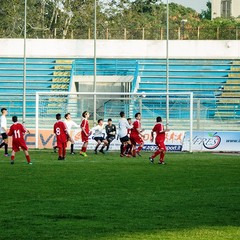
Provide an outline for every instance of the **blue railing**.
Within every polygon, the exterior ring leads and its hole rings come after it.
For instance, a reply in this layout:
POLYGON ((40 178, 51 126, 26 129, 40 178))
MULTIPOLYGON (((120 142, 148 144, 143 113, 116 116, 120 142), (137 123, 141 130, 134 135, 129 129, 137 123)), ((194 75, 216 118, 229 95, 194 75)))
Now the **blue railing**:
MULTIPOLYGON (((117 75, 126 76, 133 75, 135 71, 135 64, 136 60, 118 59, 97 59, 96 71, 97 75, 117 75)), ((78 75, 94 75, 94 59, 77 59, 75 65, 75 74, 78 75)))
POLYGON ((75 74, 75 61, 73 61, 72 64, 72 66, 70 74, 70 79, 68 89, 69 93, 71 90, 72 83, 73 81, 73 77, 75 74))
POLYGON ((135 69, 134 76, 131 86, 131 92, 137 92, 138 87, 139 83, 139 66, 138 61, 136 61, 136 65, 135 69))

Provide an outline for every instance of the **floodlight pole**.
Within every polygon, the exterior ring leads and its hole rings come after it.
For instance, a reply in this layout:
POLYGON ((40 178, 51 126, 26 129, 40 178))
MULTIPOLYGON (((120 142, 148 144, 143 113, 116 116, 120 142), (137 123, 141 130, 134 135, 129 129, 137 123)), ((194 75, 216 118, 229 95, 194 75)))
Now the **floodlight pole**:
MULTIPOLYGON (((95 0, 94 3, 94 77, 93 92, 96 93, 97 88, 96 87, 96 81, 97 69, 96 52, 97 29, 96 27, 97 21, 97 0, 95 0)), ((94 113, 93 112, 94 126, 96 122, 96 112, 97 104, 96 95, 95 93, 94 95, 94 105, 93 107, 94 113)))
POLYGON ((169 0, 167 0, 167 4, 166 9, 167 12, 166 17, 167 18, 166 21, 167 25, 166 23, 166 94, 167 92, 166 99, 166 126, 168 129, 169 121, 169 89, 169 0))
POLYGON ((24 55, 23 72, 23 110, 22 115, 23 113, 22 120, 23 124, 25 124, 26 116, 26 40, 27 36, 26 35, 27 13, 27 0, 25 0, 24 13, 24 55))
POLYGON ((192 147, 193 143, 193 92, 191 92, 190 95, 190 125, 189 140, 189 152, 192 153, 193 151, 193 145, 192 147))
POLYGON ((38 138, 39 134, 39 94, 40 93, 36 92, 36 103, 35 112, 36 110, 35 119, 35 147, 38 148, 39 148, 39 136, 38 138))

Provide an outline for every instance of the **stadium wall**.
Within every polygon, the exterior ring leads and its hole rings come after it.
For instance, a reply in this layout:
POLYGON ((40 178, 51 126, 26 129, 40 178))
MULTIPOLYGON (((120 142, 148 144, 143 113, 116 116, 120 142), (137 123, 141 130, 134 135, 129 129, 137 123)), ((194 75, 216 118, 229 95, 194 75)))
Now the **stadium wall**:
MULTIPOLYGON (((240 40, 169 40, 169 58, 210 59, 235 59, 240 57, 240 40)), ((28 58, 54 58, 52 57, 61 58, 92 58, 94 55, 94 40, 71 40, 49 39, 27 39, 27 49, 26 53, 28 58)), ((166 41, 150 40, 97 40, 97 58, 166 58, 166 41)), ((24 47, 24 43, 23 39, 0 39, 1 57, 23 57, 24 47)))

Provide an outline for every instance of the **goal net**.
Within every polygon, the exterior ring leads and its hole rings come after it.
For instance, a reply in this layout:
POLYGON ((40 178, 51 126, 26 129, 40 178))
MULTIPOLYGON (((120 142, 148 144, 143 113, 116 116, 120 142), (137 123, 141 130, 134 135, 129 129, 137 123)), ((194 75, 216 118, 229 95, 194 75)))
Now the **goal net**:
MULTIPOLYGON (((74 122, 80 124, 82 117, 82 112, 87 110, 90 114, 89 123, 91 128, 96 124, 98 119, 104 119, 105 123, 110 117, 116 126, 120 117, 119 113, 124 110, 126 118, 131 118, 133 122, 135 113, 140 112, 142 117, 142 127, 144 130, 145 150, 153 150, 156 146, 150 142, 150 134, 155 122, 157 116, 161 116, 164 124, 171 131, 166 133, 166 145, 169 151, 180 151, 184 150, 192 152, 193 113, 193 96, 192 92, 183 92, 159 93, 153 92, 149 93, 103 92, 93 93, 95 92, 77 92, 73 93, 67 92, 36 92, 36 122, 35 126, 36 142, 35 148, 40 148, 39 139, 41 139, 41 131, 46 130, 52 130, 53 126, 56 121, 55 117, 57 113, 61 113, 63 121, 65 113, 70 113, 74 122), (188 135, 188 141, 184 143, 184 136, 188 135)), ((81 142, 79 138, 80 128, 72 131, 75 138, 75 149, 80 148, 81 142)), ((115 143, 111 145, 113 149, 118 149, 119 145, 118 139, 115 139, 115 143)), ((93 148, 91 141, 90 135, 89 148, 93 148)))

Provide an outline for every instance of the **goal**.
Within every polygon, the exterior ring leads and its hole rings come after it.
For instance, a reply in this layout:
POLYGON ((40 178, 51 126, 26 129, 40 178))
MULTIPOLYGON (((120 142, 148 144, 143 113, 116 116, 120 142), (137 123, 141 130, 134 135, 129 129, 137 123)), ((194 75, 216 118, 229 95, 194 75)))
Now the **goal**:
POLYGON ((94 126, 98 119, 102 118, 106 122, 108 118, 112 119, 114 124, 117 124, 120 111, 124 111, 127 118, 128 117, 134 119, 135 113, 140 112, 142 116, 142 126, 145 130, 150 131, 154 124, 157 116, 161 116, 165 125, 172 131, 180 131, 189 134, 188 152, 192 152, 193 120, 193 92, 171 92, 167 93, 147 92, 136 93, 120 92, 67 92, 36 92, 36 117, 35 130, 36 138, 35 147, 39 149, 39 131, 45 129, 52 129, 56 120, 55 115, 60 112, 64 118, 65 113, 69 112, 75 122, 80 123, 82 112, 86 110, 90 113, 90 126, 94 126))

